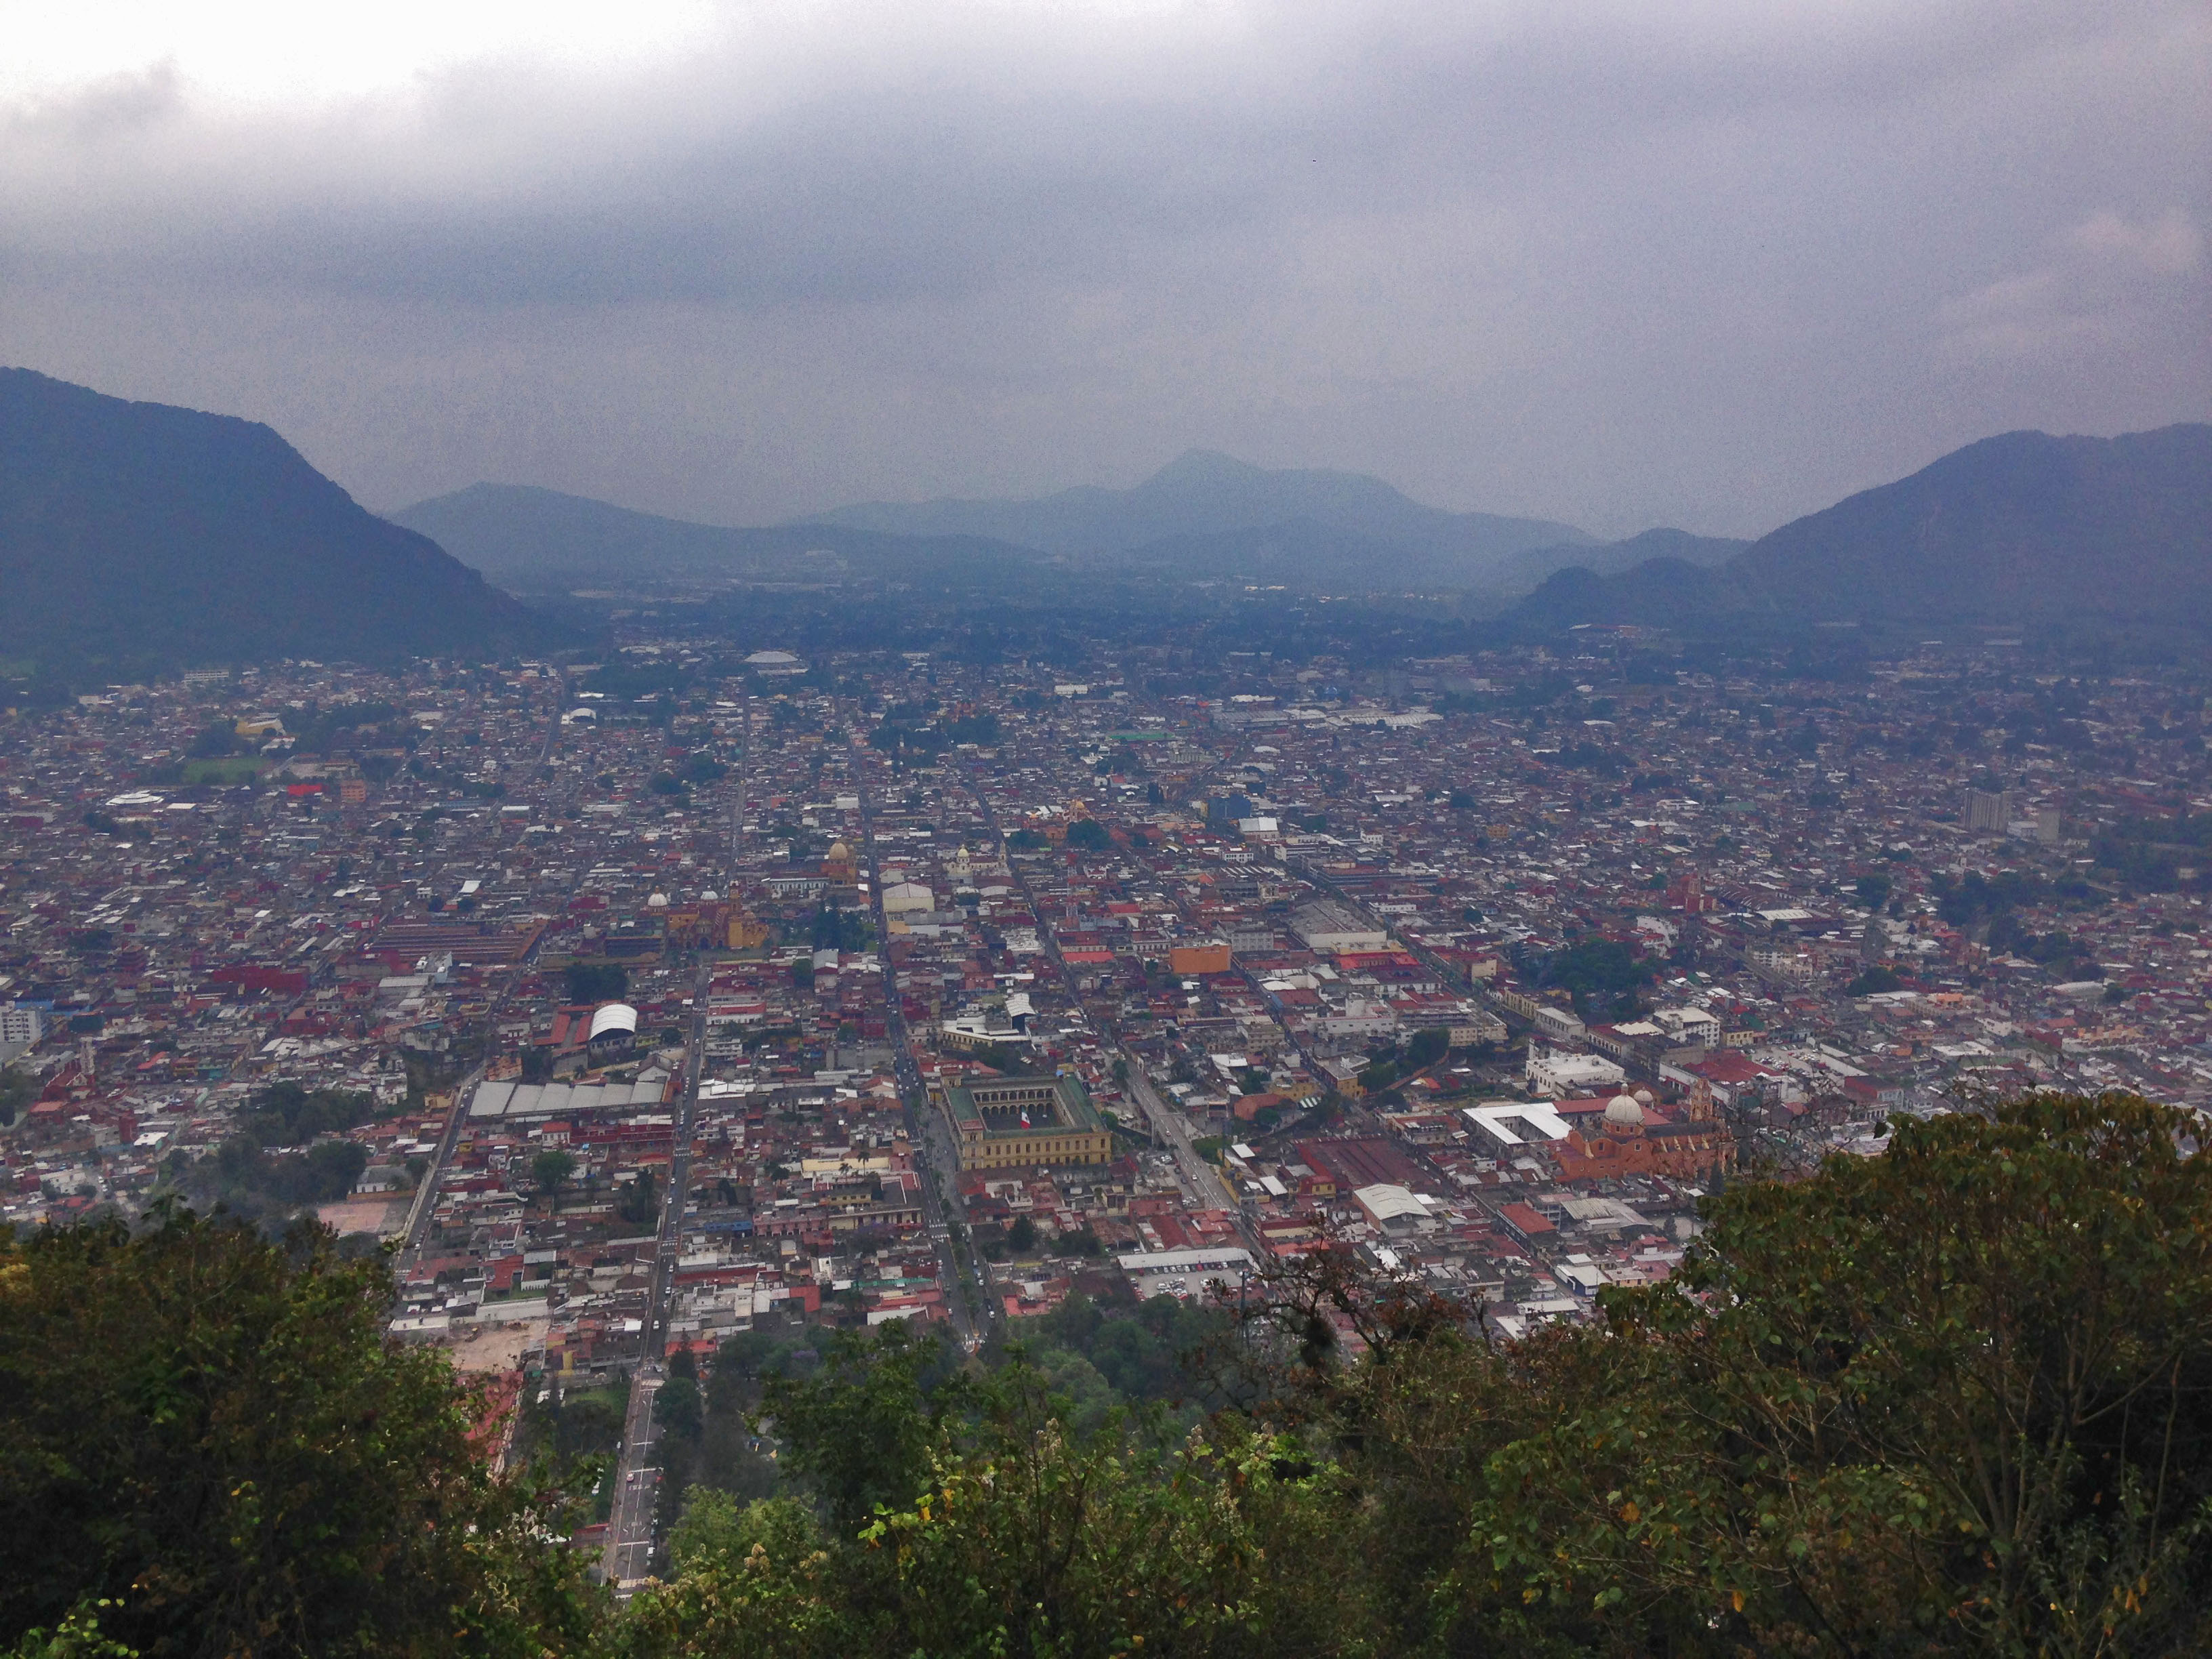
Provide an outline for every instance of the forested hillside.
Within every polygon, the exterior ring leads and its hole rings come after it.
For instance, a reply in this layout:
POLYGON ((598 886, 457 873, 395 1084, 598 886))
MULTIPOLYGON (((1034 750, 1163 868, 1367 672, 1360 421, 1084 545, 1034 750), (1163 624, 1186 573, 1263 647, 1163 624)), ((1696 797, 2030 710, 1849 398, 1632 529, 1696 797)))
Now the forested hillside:
POLYGON ((498 1480, 474 1453, 478 1404, 430 1352, 387 1347, 376 1331, 389 1277, 306 1234, 272 1243, 233 1225, 166 1214, 134 1238, 118 1228, 45 1232, 0 1257, 0 1477, 13 1529, 0 1616, 18 1652, 105 1651, 82 1632, 156 1654, 411 1653, 752 1656, 2202 1654, 2212 1636, 2212 1167, 2194 1154, 2197 1118, 2129 1097, 2039 1098, 1900 1126, 1884 1157, 1838 1160, 1798 1184, 1743 1182, 1708 1204, 1706 1231, 1674 1284, 1607 1293, 1603 1321, 1498 1347, 1468 1310, 1323 1254, 1282 1273, 1268 1311, 1249 1319, 1072 1304, 988 1366, 906 1328, 825 1334, 809 1350, 741 1338, 708 1376, 780 1455, 699 1461, 664 1583, 615 1610, 555 1538, 586 1517, 600 1468, 581 1431, 498 1480), (70 1620, 73 1648, 24 1634, 70 1620))

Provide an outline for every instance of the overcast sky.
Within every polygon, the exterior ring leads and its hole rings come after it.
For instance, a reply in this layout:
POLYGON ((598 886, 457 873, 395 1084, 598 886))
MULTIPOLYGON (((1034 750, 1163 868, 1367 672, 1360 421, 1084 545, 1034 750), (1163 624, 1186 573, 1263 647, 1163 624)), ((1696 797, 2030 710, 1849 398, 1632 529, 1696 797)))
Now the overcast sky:
POLYGON ((858 498, 1012 493, 1135 480, 1187 447, 1372 471, 1440 506, 1555 516, 1613 534, 1657 523, 1753 534, 1990 433, 2020 427, 2105 434, 2212 416, 2212 0, 1572 2, 1188 0, 696 3, 0 3, 0 358, 115 392, 264 418, 367 503, 388 508, 482 479, 541 484, 689 517, 753 523, 858 498))

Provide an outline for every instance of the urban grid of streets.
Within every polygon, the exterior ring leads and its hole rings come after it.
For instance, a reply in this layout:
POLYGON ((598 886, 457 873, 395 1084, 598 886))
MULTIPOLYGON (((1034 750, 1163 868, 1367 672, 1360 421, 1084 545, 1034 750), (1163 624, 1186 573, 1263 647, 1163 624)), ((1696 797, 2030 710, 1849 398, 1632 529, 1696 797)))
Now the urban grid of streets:
POLYGON ((820 1325, 939 1319, 968 1346, 1072 1295, 1190 1297, 1325 1237, 1487 1308, 1497 1332, 1586 1316, 1596 1288, 1668 1272, 1710 1175, 1739 1155, 1788 1162, 1879 1147, 1887 1113, 1941 1111, 1952 1088, 2118 1087, 2192 1104, 2209 1100, 2204 860, 2186 841, 2204 813, 2205 690, 2177 670, 2107 681, 2030 673, 1996 647, 1925 647, 1856 681, 1648 673, 1630 648, 1597 640, 1386 672, 1249 657, 1195 674, 1168 646, 1092 663, 1085 679, 891 654, 826 660, 639 639, 599 664, 433 665, 399 673, 301 664, 123 688, 0 726, 9 857, 0 866, 0 1038, 34 1093, 1 1149, 10 1220, 58 1219, 173 1191, 258 1215, 306 1201, 339 1233, 402 1243, 393 1331, 517 1386, 525 1422, 627 1389, 600 1559, 617 1585, 641 1579, 670 1516, 653 1406, 680 1349, 710 1370, 735 1334, 799 1345, 820 1325), (1004 1065, 1070 1079, 1108 1115, 1110 1162, 963 1171, 939 1097, 1004 1065), (280 1084, 337 1104, 295 1139, 265 1115, 280 1084), (505 1111, 528 1077, 573 1104, 505 1111), (655 1181, 651 1224, 629 1200, 655 1181))
MULTIPOLYGON (((643 1321, 642 1357, 631 1374, 600 1571, 625 1596, 652 1571, 660 1514, 660 1475, 653 1458, 657 1433, 654 1403, 666 1375, 661 1359, 684 1231, 691 1139, 704 1055, 711 964, 702 957, 695 970, 677 1124, 643 1321)), ((984 1327, 1004 1316, 984 1262, 958 1243, 959 1195, 947 1182, 958 1163, 943 1115, 932 1105, 902 1012, 894 1005, 886 1016, 894 1068, 918 1170, 927 1229, 948 1295, 945 1311, 961 1342, 971 1351, 981 1345, 984 1327)), ((1235 1213, 1237 1201, 1219 1173, 1199 1152, 1188 1118, 1153 1089, 1139 1059, 1113 1034, 1113 1046, 1129 1067, 1131 1097, 1150 1136, 1170 1152, 1181 1197, 1192 1206, 1235 1213)), ((416 1191, 404 1236, 405 1249, 416 1250, 467 1116, 458 1109, 449 1117, 431 1170, 416 1191)), ((890 933, 867 789, 862 788, 860 811, 871 912, 879 938, 890 933)), ((744 843, 745 740, 734 749, 730 853, 735 865, 744 843)), ((964 781, 965 791, 993 838, 1002 834, 988 795, 964 781)), ((1081 1001, 1073 971, 1053 941, 1045 948, 1073 1005, 1081 1001)), ((480 1066, 460 1080, 455 1092, 465 1102, 482 1074, 480 1066)), ((1017 866, 1012 872, 1026 902, 1036 904, 1026 872, 1017 866)), ((539 761, 550 756, 559 729, 554 722, 539 761)))

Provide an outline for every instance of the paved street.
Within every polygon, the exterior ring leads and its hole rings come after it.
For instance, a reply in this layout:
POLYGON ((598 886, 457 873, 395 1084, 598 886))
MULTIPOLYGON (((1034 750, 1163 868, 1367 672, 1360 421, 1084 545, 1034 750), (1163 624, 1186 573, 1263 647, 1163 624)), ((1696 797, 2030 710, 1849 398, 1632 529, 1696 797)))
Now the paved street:
POLYGON ((970 1255, 967 1272, 962 1270, 948 1218, 961 1213, 957 1193, 947 1188, 959 1165, 949 1129, 931 1102, 913 1053, 888 949, 888 926, 882 905, 870 796, 861 792, 864 854, 868 872, 873 919, 882 948, 887 1008, 886 1031, 894 1048, 894 1067, 918 1169, 924 1174, 921 1190, 924 1216, 938 1261, 940 1283, 946 1288, 949 1316, 964 1346, 973 1351, 1000 1310, 983 1265, 970 1255), (973 1294, 981 1321, 970 1311, 966 1297, 973 1294))
POLYGON ((617 1498, 603 1565, 605 1577, 623 1595, 650 1569, 659 1473, 652 1466, 654 1439, 650 1403, 664 1376, 662 1366, 676 1267, 680 1252, 703 1048, 711 963, 703 954, 697 970, 672 1155, 658 1231, 655 1259, 643 1334, 642 1358, 635 1379, 617 1471, 617 1498))
POLYGON ((1219 1207, 1235 1211, 1239 1207, 1219 1170, 1197 1152, 1188 1119, 1152 1085, 1137 1055, 1124 1047, 1121 1052, 1128 1063, 1128 1092, 1141 1108, 1155 1135, 1164 1143, 1175 1158, 1179 1185, 1186 1201, 1200 1207, 1219 1207))
MULTIPOLYGON (((1196 1152, 1188 1119, 1152 1087, 1136 1056, 1121 1043, 1118 1032, 1109 1029, 1103 1033, 1129 1063, 1129 1090, 1144 1111, 1156 1136, 1165 1142, 1176 1158, 1178 1181, 1186 1201, 1204 1207, 1219 1207, 1238 1215, 1239 1231, 1243 1224, 1236 1199, 1218 1170, 1196 1152)), ((1085 1005, 1073 973, 1050 928, 1041 929, 1041 941, 1060 980, 1071 1007, 1080 1010, 1085 1005)), ((1010 857, 1007 866, 1033 915, 1042 915, 1022 860, 1010 857)), ((993 834, 1003 842, 1003 835, 987 793, 969 777, 968 787, 993 834)))
POLYGON ((654 1430, 652 1406, 662 1380, 659 1365, 642 1365, 633 1380, 621 1454, 614 1476, 617 1486, 601 1565, 601 1577, 624 1595, 650 1571, 659 1471, 652 1464, 654 1430))

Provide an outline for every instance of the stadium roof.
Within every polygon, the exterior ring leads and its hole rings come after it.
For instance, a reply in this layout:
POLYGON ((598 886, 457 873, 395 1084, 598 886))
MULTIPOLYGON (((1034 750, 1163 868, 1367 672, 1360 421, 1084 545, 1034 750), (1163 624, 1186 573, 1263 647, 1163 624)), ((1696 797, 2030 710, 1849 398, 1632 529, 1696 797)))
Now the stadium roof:
POLYGON ((592 1014, 587 1040, 595 1041, 609 1032, 620 1032, 635 1035, 638 1023, 638 1012, 633 1006, 617 1002, 602 1006, 592 1014))

